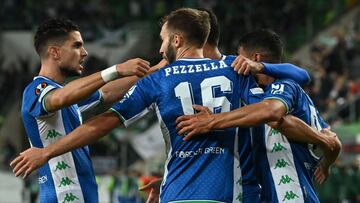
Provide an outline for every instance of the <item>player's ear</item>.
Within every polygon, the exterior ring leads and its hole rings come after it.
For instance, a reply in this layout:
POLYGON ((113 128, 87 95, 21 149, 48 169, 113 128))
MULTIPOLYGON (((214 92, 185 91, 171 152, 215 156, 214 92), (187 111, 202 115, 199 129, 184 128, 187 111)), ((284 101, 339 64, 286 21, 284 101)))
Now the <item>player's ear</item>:
POLYGON ((183 37, 182 36, 178 34, 174 34, 173 38, 173 42, 176 48, 178 48, 182 46, 183 42, 183 37))
POLYGON ((59 47, 55 46, 49 46, 48 48, 48 52, 49 56, 55 59, 60 59, 60 51, 59 47))
POLYGON ((253 55, 253 59, 251 59, 257 62, 263 61, 262 60, 262 55, 260 53, 256 53, 253 55))

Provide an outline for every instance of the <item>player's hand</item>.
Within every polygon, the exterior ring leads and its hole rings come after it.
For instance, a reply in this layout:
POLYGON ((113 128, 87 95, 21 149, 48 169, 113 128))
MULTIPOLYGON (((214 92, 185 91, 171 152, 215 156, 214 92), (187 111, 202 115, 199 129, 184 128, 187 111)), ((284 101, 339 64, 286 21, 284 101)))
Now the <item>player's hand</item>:
POLYGON ((251 73, 252 74, 260 73, 263 71, 264 67, 264 66, 262 63, 253 61, 241 55, 238 55, 231 65, 234 69, 234 71, 238 72, 238 74, 247 75, 251 73))
POLYGON ((147 74, 150 68, 150 64, 148 61, 138 58, 134 58, 136 59, 131 59, 123 63, 119 64, 116 65, 117 70, 120 77, 134 76, 143 77, 147 74))
POLYGON ((141 191, 149 191, 150 189, 149 195, 148 195, 146 203, 159 203, 160 185, 161 187, 162 178, 157 178, 159 179, 154 180, 143 186, 138 189, 141 191))
POLYGON ((315 181, 319 183, 319 184, 323 184, 327 179, 330 174, 330 165, 323 159, 322 159, 317 166, 316 169, 314 173, 315 181))
POLYGON ((149 69, 148 74, 150 74, 157 71, 162 68, 166 66, 167 64, 168 66, 168 62, 164 59, 162 59, 159 63, 153 66, 149 69))
POLYGON ((341 148, 341 144, 338 138, 336 133, 331 131, 329 128, 325 128, 320 131, 321 134, 325 136, 322 137, 326 138, 324 140, 325 142, 323 146, 320 147, 322 147, 324 151, 330 151, 330 152, 338 150, 341 148))
POLYGON ((20 155, 11 162, 10 165, 13 169, 13 172, 15 175, 17 177, 22 174, 24 179, 26 178, 35 170, 46 163, 49 159, 46 155, 43 148, 30 148, 25 151, 21 153, 20 154, 20 155))
POLYGON ((328 129, 323 129, 320 133, 325 133, 328 143, 329 146, 322 146, 322 151, 323 149, 324 154, 316 169, 314 174, 315 178, 316 181, 320 184, 321 184, 326 181, 326 180, 330 173, 330 167, 336 160, 340 153, 341 149, 341 143, 336 134, 332 132, 328 129))
POLYGON ((211 131, 212 128, 210 122, 215 119, 212 116, 212 112, 206 107, 198 105, 193 105, 193 108, 200 113, 198 113, 194 115, 184 115, 177 118, 176 123, 177 124, 176 128, 179 134, 184 136, 183 140, 186 141, 198 136, 198 135, 206 133, 211 131))

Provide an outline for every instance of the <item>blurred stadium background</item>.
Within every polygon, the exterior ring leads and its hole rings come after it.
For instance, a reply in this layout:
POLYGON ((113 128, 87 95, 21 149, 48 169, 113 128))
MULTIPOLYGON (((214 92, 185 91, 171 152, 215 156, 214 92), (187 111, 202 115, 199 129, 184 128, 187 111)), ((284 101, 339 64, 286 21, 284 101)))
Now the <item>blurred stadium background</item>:
MULTIPOLYGON (((160 59, 158 52, 160 43, 158 22, 160 17, 172 10, 181 7, 203 7, 212 9, 218 17, 221 29, 220 49, 224 54, 235 54, 238 39, 242 34, 257 28, 270 28, 280 34, 286 45, 284 61, 292 62, 307 69, 311 75, 313 81, 305 88, 343 143, 343 150, 341 156, 332 170, 332 175, 325 185, 317 187, 322 202, 360 202, 360 23, 360 9, 359 0, 275 0, 271 1, 261 0, 246 1, 236 0, 173 0, 66 0, 58 1, 36 0, 0 0, 0 7, 0 147, 0 203, 37 202, 38 183, 35 175, 24 181, 14 177, 8 163, 21 151, 29 147, 22 125, 20 109, 23 88, 39 70, 39 61, 32 45, 34 32, 38 24, 50 17, 61 17, 70 18, 80 25, 86 49, 89 53, 86 63, 86 75, 115 63, 121 62, 132 57, 142 57, 156 64, 160 59)), ((145 194, 138 192, 137 188, 155 177, 163 175, 164 145, 155 115, 150 114, 129 129, 117 129, 90 148, 99 186, 100 202, 144 202, 145 194)))

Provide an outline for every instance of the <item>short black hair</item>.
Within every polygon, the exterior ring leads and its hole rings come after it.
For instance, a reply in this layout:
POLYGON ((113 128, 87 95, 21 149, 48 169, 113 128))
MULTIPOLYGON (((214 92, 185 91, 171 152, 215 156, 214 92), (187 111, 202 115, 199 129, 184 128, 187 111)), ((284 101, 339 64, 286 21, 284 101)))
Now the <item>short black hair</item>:
POLYGON ((168 15, 163 18, 160 25, 167 23, 167 27, 170 32, 181 32, 189 43, 199 48, 203 47, 206 41, 210 31, 210 26, 209 13, 195 9, 189 8, 181 8, 171 12, 169 15, 168 15))
POLYGON ((250 52, 259 52, 267 57, 269 61, 267 62, 280 62, 283 54, 283 43, 280 38, 278 34, 277 35, 274 31, 267 29, 260 29, 248 33, 246 34, 240 39, 239 44, 239 49, 241 45, 245 51, 250 52))
POLYGON ((80 31, 79 27, 73 22, 71 20, 67 19, 57 19, 53 18, 47 20, 40 25, 37 30, 34 39, 34 46, 36 51, 40 57, 42 56, 46 53, 47 47, 50 43, 61 42, 61 43, 65 41, 69 35, 70 32, 76 31, 80 31))
POLYGON ((220 28, 219 26, 217 17, 213 11, 205 8, 198 8, 198 10, 204 11, 208 13, 209 14, 210 24, 210 32, 207 41, 207 43, 213 46, 218 46, 220 35, 220 28))

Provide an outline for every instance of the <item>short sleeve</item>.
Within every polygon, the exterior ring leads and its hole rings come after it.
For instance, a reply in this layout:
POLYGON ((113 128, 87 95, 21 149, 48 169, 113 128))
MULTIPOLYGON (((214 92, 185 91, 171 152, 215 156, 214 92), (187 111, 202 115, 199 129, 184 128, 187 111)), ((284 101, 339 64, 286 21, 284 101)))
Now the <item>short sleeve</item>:
POLYGON ((100 103, 102 102, 102 94, 100 90, 98 90, 89 97, 85 99, 78 103, 78 105, 80 112, 84 112, 91 109, 95 107, 100 103))
POLYGON ((150 111, 151 106, 156 100, 159 89, 155 79, 151 75, 144 78, 136 83, 126 94, 123 99, 114 105, 109 110, 117 114, 123 123, 126 127, 135 121, 142 117, 150 111))
POLYGON ((278 80, 273 83, 267 87, 265 92, 264 99, 273 99, 280 100, 286 106, 287 112, 288 113, 292 110, 295 105, 298 95, 299 92, 297 88, 296 89, 296 84, 287 80, 278 80))
POLYGON ((253 76, 247 76, 243 78, 243 82, 241 84, 241 91, 240 95, 242 103, 242 105, 246 105, 260 102, 261 101, 262 101, 264 93, 263 89, 258 86, 253 76))
POLYGON ((36 117, 44 116, 49 115, 45 107, 45 98, 48 93, 58 88, 60 88, 60 86, 53 82, 40 78, 35 80, 25 89, 25 91, 23 97, 23 106, 25 106, 26 110, 31 116, 36 117))

